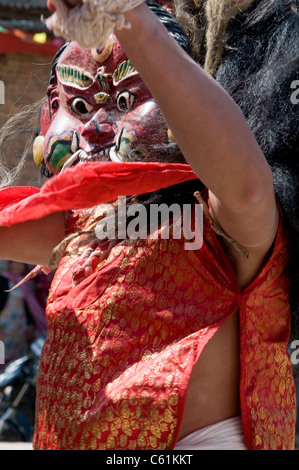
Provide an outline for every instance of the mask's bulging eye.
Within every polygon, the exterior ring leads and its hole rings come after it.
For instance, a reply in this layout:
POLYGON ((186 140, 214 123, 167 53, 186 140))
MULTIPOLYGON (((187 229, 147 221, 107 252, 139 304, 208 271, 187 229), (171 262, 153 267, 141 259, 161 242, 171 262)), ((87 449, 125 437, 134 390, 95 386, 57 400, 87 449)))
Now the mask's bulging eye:
POLYGON ((88 103, 85 99, 77 97, 73 99, 70 105, 73 112, 78 115, 82 115, 90 113, 93 109, 93 106, 88 103))
POLYGON ((51 104, 52 110, 56 111, 59 107, 59 103, 58 99, 54 99, 51 104))
POLYGON ((136 95, 127 90, 123 90, 125 91, 120 92, 117 97, 116 100, 116 104, 118 108, 121 112, 126 112, 132 109, 134 106, 136 99, 136 95))

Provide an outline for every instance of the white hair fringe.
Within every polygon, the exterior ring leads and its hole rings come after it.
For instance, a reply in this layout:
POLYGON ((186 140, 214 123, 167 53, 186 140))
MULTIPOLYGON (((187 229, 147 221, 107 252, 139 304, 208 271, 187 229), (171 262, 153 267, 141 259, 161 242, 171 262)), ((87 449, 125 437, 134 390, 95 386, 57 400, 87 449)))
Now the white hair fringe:
POLYGON ((84 0, 79 4, 72 8, 68 8, 62 0, 51 0, 51 3, 57 10, 45 21, 47 26, 57 37, 61 37, 69 41, 77 41, 84 49, 90 49, 104 47, 109 37, 115 29, 130 28, 130 24, 125 22, 124 13, 145 2, 142 0, 84 0))

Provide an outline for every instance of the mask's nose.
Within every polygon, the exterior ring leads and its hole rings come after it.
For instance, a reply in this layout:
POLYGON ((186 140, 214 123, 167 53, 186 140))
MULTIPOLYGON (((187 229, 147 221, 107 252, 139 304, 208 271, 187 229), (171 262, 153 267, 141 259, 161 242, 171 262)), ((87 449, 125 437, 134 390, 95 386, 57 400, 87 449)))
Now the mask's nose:
POLYGON ((114 143, 114 139, 116 131, 114 124, 109 122, 100 122, 95 119, 93 119, 86 123, 81 132, 82 139, 80 139, 80 147, 87 151, 91 151, 103 148, 110 145, 114 143))

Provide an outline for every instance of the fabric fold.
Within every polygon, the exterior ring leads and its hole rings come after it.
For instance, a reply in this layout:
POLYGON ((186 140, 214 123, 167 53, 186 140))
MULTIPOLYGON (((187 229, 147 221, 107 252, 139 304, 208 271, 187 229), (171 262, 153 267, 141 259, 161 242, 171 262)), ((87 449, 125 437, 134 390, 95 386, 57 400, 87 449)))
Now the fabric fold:
POLYGON ((67 169, 62 173, 53 177, 44 184, 41 189, 33 187, 11 187, 0 190, 0 226, 7 226, 44 217, 52 213, 92 207, 102 203, 110 202, 121 196, 127 196, 151 192, 197 178, 190 166, 185 164, 174 164, 154 162, 127 162, 123 163, 105 162, 89 163, 67 169))

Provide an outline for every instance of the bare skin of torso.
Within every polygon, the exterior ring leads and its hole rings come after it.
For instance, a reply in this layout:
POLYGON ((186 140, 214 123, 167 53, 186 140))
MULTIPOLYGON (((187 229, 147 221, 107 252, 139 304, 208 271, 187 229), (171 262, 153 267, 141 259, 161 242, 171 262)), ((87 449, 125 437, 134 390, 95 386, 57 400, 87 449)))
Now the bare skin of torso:
MULTIPOLYGON (((240 375, 239 350, 239 312, 237 311, 226 320, 205 347, 198 361, 194 366, 189 383, 183 417, 178 438, 180 439, 193 432, 215 423, 240 415, 239 383, 240 375)), ((249 262, 231 251, 225 251, 233 264, 240 287, 244 289, 256 275, 266 257, 253 254, 249 262)))
POLYGON ((191 376, 187 393, 185 408, 179 435, 180 439, 193 432, 206 426, 229 418, 240 415, 239 390, 239 339, 238 312, 229 317, 226 321, 207 344, 193 370, 191 376))

